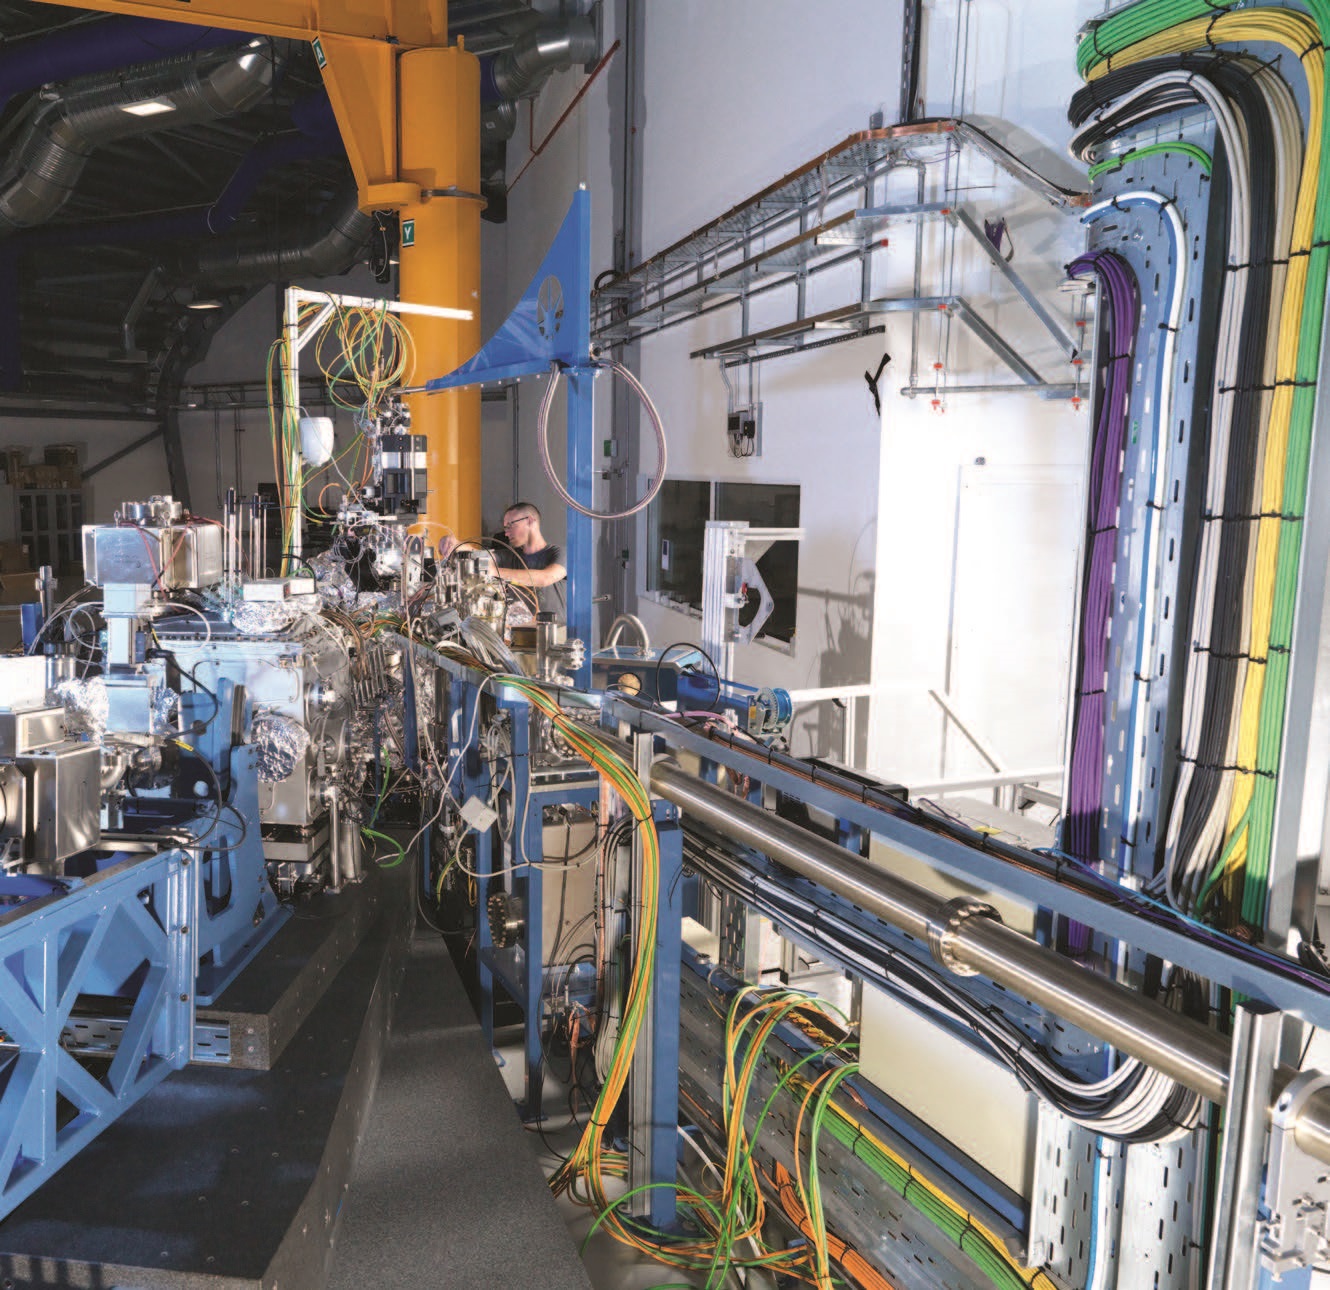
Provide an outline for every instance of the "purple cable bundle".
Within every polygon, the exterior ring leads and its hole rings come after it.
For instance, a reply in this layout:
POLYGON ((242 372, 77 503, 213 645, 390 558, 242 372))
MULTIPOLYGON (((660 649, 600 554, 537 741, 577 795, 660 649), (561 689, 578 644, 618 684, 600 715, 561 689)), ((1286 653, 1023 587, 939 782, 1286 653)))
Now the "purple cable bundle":
MULTIPOLYGON (((1080 656, 1063 845, 1071 854, 1090 862, 1099 857, 1098 834, 1103 782, 1108 639, 1113 593, 1112 579, 1118 529, 1124 441, 1129 409, 1129 387, 1139 309, 1137 283, 1127 263, 1110 252, 1095 252, 1078 258, 1068 267, 1071 275, 1095 274, 1101 286, 1101 300, 1106 306, 1107 356, 1101 364, 1103 390, 1094 431, 1089 488, 1089 538, 1080 629, 1080 656)), ((1068 929, 1069 948, 1080 952, 1088 946, 1089 930, 1074 922, 1068 929)))

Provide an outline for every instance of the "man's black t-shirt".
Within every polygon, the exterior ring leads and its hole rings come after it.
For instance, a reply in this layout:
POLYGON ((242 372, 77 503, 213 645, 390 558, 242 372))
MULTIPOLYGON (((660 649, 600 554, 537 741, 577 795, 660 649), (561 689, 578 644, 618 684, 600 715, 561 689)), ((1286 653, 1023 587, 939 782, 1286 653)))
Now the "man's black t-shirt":
MULTIPOLYGON (((563 564, 561 548, 555 544, 549 544, 540 550, 532 553, 518 553, 507 545, 502 535, 497 535, 495 541, 493 551, 496 564, 502 568, 535 570, 563 564)), ((560 582, 549 586, 531 589, 537 594, 540 611, 552 611, 558 614, 560 622, 564 620, 563 588, 560 582)))

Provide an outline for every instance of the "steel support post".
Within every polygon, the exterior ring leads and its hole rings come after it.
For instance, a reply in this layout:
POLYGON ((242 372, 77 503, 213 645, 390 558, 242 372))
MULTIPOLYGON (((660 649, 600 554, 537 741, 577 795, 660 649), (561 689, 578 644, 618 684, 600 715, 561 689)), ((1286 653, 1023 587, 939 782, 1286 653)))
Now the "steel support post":
MULTIPOLYGON (((646 1188, 635 1197, 634 1212, 660 1228, 669 1228, 675 1221, 678 1102, 681 931, 682 917, 682 839, 677 810, 665 803, 655 803, 654 811, 660 853, 654 973, 648 1015, 637 1041, 629 1085, 629 1188, 646 1188)), ((638 947, 647 930, 642 925, 643 849, 639 832, 635 832, 632 847, 633 946, 638 947)), ((650 734, 638 735, 632 741, 633 768, 649 793, 654 740, 650 734)))
MULTIPOLYGON (((526 916, 517 968, 524 998, 518 1001, 524 1010, 524 1096, 519 1108, 523 1120, 535 1120, 541 1117, 543 1089, 542 1002, 544 993, 543 972, 543 895, 542 870, 530 861, 539 861, 543 854, 543 812, 538 796, 532 792, 530 780, 530 708, 524 700, 501 700, 501 705, 510 715, 511 810, 514 823, 504 859, 510 873, 524 879, 526 916)), ((485 904, 478 906, 478 919, 487 921, 485 904)), ((509 891, 516 889, 517 883, 510 880, 509 891)))
POLYGON ((1251 1290, 1259 1284, 1258 1218, 1265 1161, 1266 1119, 1273 1097, 1273 1086, 1283 1015, 1265 1005, 1243 1004, 1235 1008, 1231 1055, 1211 1241, 1207 1290, 1251 1290))
MULTIPOLYGON (((1307 940, 1313 933, 1316 882, 1300 886, 1296 875, 1302 857, 1314 858, 1324 830, 1327 789, 1324 773, 1326 758, 1324 726, 1315 729, 1317 713, 1323 710, 1318 694, 1327 684, 1320 643, 1330 556, 1330 508, 1320 503, 1330 492, 1330 402, 1317 399, 1302 521, 1300 562, 1294 616, 1274 818, 1270 844, 1270 889, 1266 923, 1271 943, 1281 947, 1293 927, 1307 940), (1320 734, 1320 747, 1313 747, 1313 734, 1320 734)), ((1330 381, 1330 345, 1323 344, 1317 376, 1323 390, 1330 381)))
MULTIPOLYGON (((584 662, 574 675, 574 684, 584 690, 591 686, 591 659, 594 649, 592 616, 593 536, 590 518, 569 507, 567 526, 567 595, 566 614, 569 639, 582 639, 586 646, 584 662)), ((567 372, 567 477, 569 494, 582 506, 591 509, 593 497, 594 387, 596 369, 572 367, 567 372)))
MULTIPOLYGON (((492 1049, 494 1041, 494 975, 486 959, 493 947, 486 913, 493 869, 493 846, 491 829, 475 830, 476 914, 476 951, 480 1022, 486 1042, 492 1049)), ((455 695, 454 709, 460 716, 460 731, 454 732, 459 741, 454 751, 454 770, 460 762, 461 774, 460 800, 464 802, 480 789, 479 778, 468 773, 465 757, 467 733, 476 726, 475 711, 481 696, 475 686, 465 682, 456 682, 460 695, 455 695)))

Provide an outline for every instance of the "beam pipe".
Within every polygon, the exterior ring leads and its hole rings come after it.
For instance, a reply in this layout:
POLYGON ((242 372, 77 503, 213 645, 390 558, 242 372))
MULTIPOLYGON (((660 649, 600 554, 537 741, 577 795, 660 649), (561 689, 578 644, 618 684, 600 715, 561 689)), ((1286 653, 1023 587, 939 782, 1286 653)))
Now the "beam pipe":
MULTIPOLYGON (((849 852, 685 772, 670 761, 657 761, 652 768, 650 786, 654 793, 678 806, 686 815, 734 841, 754 849, 924 943, 944 925, 949 959, 1045 1007, 1048 1011, 1147 1064, 1212 1101, 1224 1105, 1229 1081, 1230 1045, 1224 1036, 1079 966, 989 917, 954 918, 950 905, 923 888, 878 869, 849 852)), ((1314 1093, 1294 1128, 1298 1148, 1330 1164, 1330 1089, 1314 1093)), ((1274 1073, 1276 1090, 1288 1082, 1294 1072, 1283 1066, 1274 1073)), ((625 760, 630 757, 626 744, 611 740, 625 760)))

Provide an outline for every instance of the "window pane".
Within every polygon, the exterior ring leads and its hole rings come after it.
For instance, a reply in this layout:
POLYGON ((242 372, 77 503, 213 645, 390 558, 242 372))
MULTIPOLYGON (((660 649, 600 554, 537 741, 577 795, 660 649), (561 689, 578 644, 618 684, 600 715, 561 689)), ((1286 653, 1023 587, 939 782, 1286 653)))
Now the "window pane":
POLYGON ((648 511, 648 537, 647 588, 700 610, 702 598, 702 564, 705 524, 709 517, 710 485, 707 481, 670 480, 666 479, 648 511))
MULTIPOLYGON (((799 526, 800 486, 748 483, 718 483, 715 518, 719 520, 747 520, 752 527, 794 528, 799 526)), ((774 601, 774 608, 757 639, 776 639, 788 643, 794 639, 796 623, 798 574, 798 541, 775 542, 755 563, 774 601)), ((755 595, 746 610, 741 610, 740 621, 746 625, 758 608, 755 595)))

